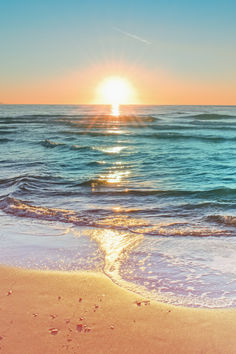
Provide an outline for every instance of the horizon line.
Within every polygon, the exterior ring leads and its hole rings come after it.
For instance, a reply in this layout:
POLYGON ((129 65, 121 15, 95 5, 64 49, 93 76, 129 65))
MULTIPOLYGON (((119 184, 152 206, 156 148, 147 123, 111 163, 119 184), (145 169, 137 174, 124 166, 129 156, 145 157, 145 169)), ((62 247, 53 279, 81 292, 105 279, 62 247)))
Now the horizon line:
MULTIPOLYGON (((119 104, 119 106, 221 106, 223 107, 236 106, 236 102, 235 104, 175 104, 169 103, 171 104, 165 103, 166 104, 151 103, 143 103, 145 104, 136 103, 134 104, 132 103, 128 104, 119 104)), ((68 105, 80 106, 78 105, 85 106, 112 106, 112 104, 91 103, 90 103, 0 103, 0 106, 9 105, 56 105, 62 105, 64 106, 68 105)))

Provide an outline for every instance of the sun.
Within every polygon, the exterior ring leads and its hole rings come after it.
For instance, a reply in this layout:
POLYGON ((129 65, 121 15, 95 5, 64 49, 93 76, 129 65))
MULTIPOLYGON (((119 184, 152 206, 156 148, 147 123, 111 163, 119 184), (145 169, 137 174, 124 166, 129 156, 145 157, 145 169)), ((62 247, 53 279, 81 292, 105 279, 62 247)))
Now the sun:
POLYGON ((114 104, 128 104, 132 98, 133 90, 131 85, 128 80, 117 76, 113 76, 115 77, 109 77, 104 80, 100 85, 99 89, 101 98, 104 102, 105 103, 113 105, 114 104))
POLYGON ((134 90, 130 82, 126 79, 122 77, 118 76, 111 76, 106 78, 102 81, 98 87, 98 94, 100 103, 104 104, 108 104, 112 107, 111 111, 112 115, 117 116, 119 115, 119 105, 129 104, 133 101, 134 97, 134 90))
POLYGON ((99 102, 103 104, 107 104, 111 105, 114 112, 119 109, 119 105, 128 104, 132 103, 134 95, 134 91, 132 86, 130 82, 126 79, 122 77, 118 76, 113 76, 105 78, 98 87, 98 90, 99 102))

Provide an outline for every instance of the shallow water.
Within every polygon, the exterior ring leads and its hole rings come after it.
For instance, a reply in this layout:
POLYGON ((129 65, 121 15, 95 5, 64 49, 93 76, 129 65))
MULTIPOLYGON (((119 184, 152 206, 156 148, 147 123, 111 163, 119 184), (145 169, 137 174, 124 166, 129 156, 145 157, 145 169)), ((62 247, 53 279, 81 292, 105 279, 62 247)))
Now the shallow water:
POLYGON ((0 105, 0 227, 1 263, 33 268, 73 270, 80 269, 94 269, 103 271, 117 283, 149 297, 171 303, 192 306, 227 307, 236 305, 236 217, 235 208, 236 185, 235 181, 236 163, 236 107, 196 106, 120 106, 120 116, 111 116, 109 106, 88 106, 0 105))

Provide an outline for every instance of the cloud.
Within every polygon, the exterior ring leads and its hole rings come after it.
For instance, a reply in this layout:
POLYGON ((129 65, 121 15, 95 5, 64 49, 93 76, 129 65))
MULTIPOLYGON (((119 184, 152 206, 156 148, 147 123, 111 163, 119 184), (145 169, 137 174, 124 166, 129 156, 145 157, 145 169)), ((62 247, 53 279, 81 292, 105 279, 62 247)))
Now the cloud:
POLYGON ((114 30, 119 32, 123 34, 124 35, 139 41, 146 44, 147 45, 151 45, 151 42, 136 35, 125 31, 123 31, 117 27, 113 27, 114 30))

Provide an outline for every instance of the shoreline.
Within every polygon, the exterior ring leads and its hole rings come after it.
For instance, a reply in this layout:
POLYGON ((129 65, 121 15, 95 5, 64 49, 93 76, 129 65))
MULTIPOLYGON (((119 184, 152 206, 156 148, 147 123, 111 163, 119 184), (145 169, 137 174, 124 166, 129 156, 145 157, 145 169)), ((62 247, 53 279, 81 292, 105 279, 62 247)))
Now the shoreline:
POLYGON ((236 329, 236 309, 211 309, 189 308, 150 301, 113 283, 111 279, 100 273, 86 272, 69 272, 28 270, 4 266, 0 266, 0 279, 1 283, 0 298, 1 321, 0 326, 0 349, 4 354, 27 353, 54 353, 160 353, 236 353, 235 333, 236 329))

